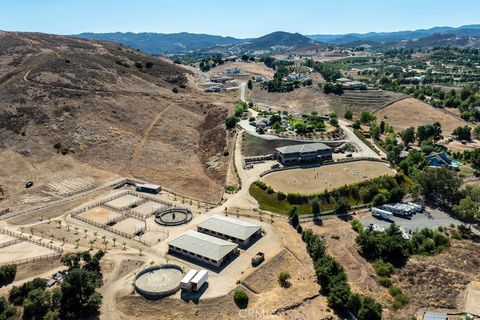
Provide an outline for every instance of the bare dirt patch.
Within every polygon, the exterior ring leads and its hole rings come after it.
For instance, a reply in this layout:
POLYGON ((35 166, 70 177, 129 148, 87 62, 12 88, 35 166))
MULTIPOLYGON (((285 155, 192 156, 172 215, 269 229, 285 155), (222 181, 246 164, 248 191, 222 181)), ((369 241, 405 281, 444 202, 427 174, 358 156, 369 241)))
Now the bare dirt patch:
POLYGON ((112 228, 113 228, 122 232, 128 233, 133 235, 136 231, 136 227, 139 225, 144 225, 144 222, 140 220, 133 218, 128 218, 124 220, 123 220, 112 226, 112 228))
POLYGON ((262 106, 270 107, 274 110, 284 110, 297 113, 307 113, 315 111, 322 115, 332 112, 330 105, 326 101, 323 94, 318 86, 313 85, 308 87, 301 87, 291 92, 283 93, 276 93, 270 92, 258 86, 254 87, 252 98, 253 102, 262 106))
POLYGON ((268 174, 261 179, 277 191, 288 193, 295 193, 308 194, 319 193, 325 190, 337 188, 346 184, 351 184, 385 175, 394 175, 395 171, 387 164, 379 162, 367 161, 358 161, 354 162, 322 166, 316 168, 298 169, 294 169, 275 172, 268 174))
POLYGON ((463 126, 469 124, 443 111, 439 108, 435 108, 430 105, 413 98, 408 98, 403 100, 396 102, 389 106, 379 110, 376 114, 378 120, 384 120, 394 127, 395 129, 400 131, 412 126, 417 127, 421 125, 432 124, 438 121, 442 126, 443 136, 450 136, 453 130, 458 126, 463 126))
POLYGON ((110 218, 116 218, 122 215, 120 214, 112 211, 106 208, 101 207, 97 207, 80 214, 82 215, 81 216, 94 222, 102 224, 106 224, 110 218))
POLYGON ((223 64, 217 66, 209 71, 209 74, 212 75, 225 71, 225 70, 238 68, 241 72, 250 74, 257 75, 267 78, 272 79, 275 71, 273 69, 269 68, 262 62, 245 62, 238 61, 234 62, 226 62, 223 64))
POLYGON ((27 259, 54 253, 54 251, 39 245, 27 241, 23 241, 6 247, 0 248, 0 264, 8 263, 16 260, 27 259))
POLYGON ((137 203, 141 200, 140 198, 129 194, 113 200, 107 203, 106 204, 115 208, 122 209, 128 207, 137 203))

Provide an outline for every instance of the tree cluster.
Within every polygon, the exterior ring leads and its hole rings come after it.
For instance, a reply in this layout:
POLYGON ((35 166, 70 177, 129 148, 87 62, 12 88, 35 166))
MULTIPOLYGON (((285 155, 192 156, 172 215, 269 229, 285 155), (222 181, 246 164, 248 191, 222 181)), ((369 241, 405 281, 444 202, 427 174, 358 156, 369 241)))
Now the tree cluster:
POLYGON ((353 293, 348 283, 346 272, 336 259, 326 253, 326 247, 323 239, 319 236, 315 234, 310 229, 302 232, 302 240, 306 243, 307 251, 314 262, 315 270, 318 282, 321 286, 323 294, 327 296, 329 306, 339 312, 351 312, 358 320, 372 320, 381 319, 382 315, 382 306, 373 299, 369 297, 353 293))

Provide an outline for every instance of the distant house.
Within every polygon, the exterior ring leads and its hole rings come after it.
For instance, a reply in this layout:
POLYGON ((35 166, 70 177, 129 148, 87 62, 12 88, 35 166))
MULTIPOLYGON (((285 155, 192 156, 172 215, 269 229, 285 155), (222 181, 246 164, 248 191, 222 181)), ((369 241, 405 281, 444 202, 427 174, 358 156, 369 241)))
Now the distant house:
POLYGON ((423 319, 424 320, 447 320, 448 318, 446 313, 434 312, 425 312, 423 319))
POLYGON ((347 78, 338 78, 335 82, 342 85, 344 89, 351 90, 366 88, 366 87, 365 83, 359 81, 355 81, 347 78))
POLYGON ((458 170, 459 169, 459 165, 460 163, 451 159, 449 155, 445 152, 441 151, 443 152, 436 153, 431 155, 427 157, 427 161, 428 161, 430 166, 435 167, 446 167, 451 169, 458 170))
POLYGON ((332 159, 332 149, 326 145, 322 143, 309 143, 311 144, 294 145, 277 148, 277 157, 278 161, 284 165, 288 165, 306 163, 310 163, 319 162, 332 159))
POLYGON ((270 123, 268 119, 266 118, 260 118, 255 121, 255 127, 258 128, 264 128, 270 125, 270 123))

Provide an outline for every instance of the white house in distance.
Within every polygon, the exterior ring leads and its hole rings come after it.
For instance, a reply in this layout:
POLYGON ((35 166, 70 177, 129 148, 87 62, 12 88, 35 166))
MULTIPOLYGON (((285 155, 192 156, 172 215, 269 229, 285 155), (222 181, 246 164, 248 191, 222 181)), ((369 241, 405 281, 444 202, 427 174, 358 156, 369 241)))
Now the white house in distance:
POLYGON ((237 219, 218 215, 214 215, 203 222, 197 225, 197 231, 202 233, 207 234, 227 240, 233 241, 243 247, 248 247, 256 238, 261 236, 261 226, 237 219))

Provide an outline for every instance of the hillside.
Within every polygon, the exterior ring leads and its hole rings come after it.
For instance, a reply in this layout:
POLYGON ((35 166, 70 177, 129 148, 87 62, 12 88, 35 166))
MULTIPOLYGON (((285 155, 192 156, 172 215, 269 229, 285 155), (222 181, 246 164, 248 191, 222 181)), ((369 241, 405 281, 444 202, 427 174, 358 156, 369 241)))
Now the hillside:
POLYGON ((0 32, 0 160, 4 174, 0 175, 0 183, 6 191, 6 199, 1 202, 2 207, 14 207, 21 202, 33 204, 51 199, 50 187, 65 180, 81 178, 99 186, 106 179, 118 175, 142 178, 188 195, 214 201, 221 195, 227 159, 221 155, 226 146, 226 134, 223 121, 231 101, 219 95, 214 104, 205 94, 190 86, 191 73, 168 61, 151 57, 116 44, 45 34, 0 32), (24 189, 25 181, 34 181, 34 188, 24 189), (172 93, 173 87, 179 87, 179 94, 172 93))
POLYGON ((274 32, 264 36, 241 43, 231 48, 232 51, 248 51, 261 50, 284 51, 288 51, 300 49, 304 49, 313 46, 320 45, 320 43, 316 41, 297 33, 291 33, 279 31, 278 32, 274 32))
POLYGON ((230 37, 226 37, 204 34, 195 34, 186 32, 169 34, 155 33, 135 33, 129 32, 125 33, 118 32, 114 33, 83 33, 75 36, 82 38, 97 40, 110 41, 130 46, 149 54, 159 54, 185 52, 213 47, 215 46, 230 45, 236 44, 242 42, 243 40, 230 37))

